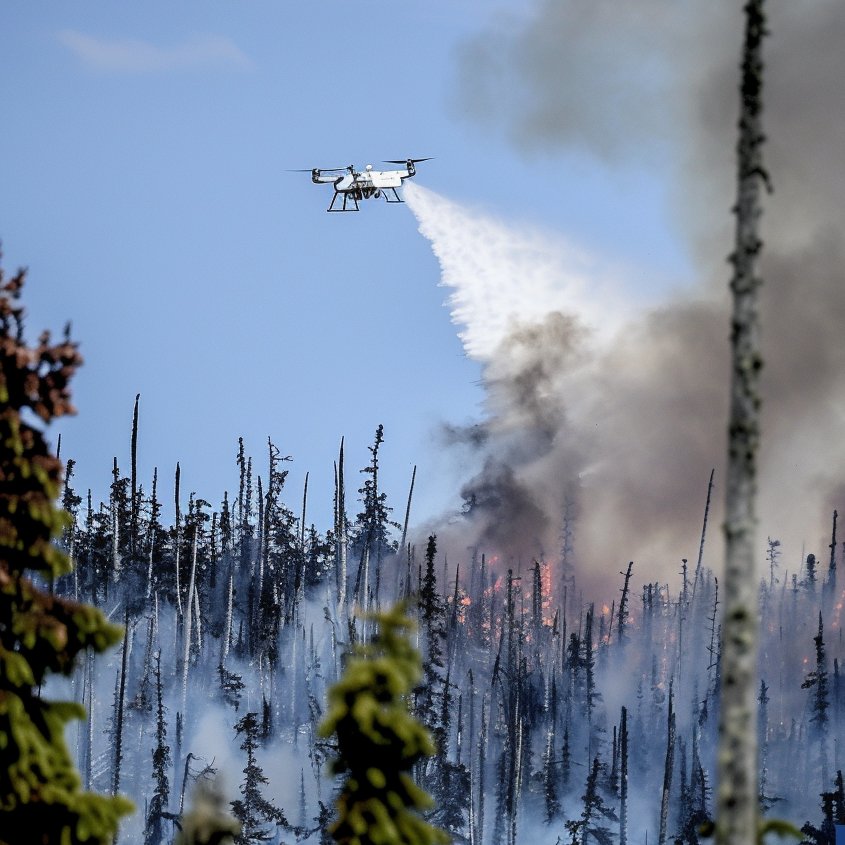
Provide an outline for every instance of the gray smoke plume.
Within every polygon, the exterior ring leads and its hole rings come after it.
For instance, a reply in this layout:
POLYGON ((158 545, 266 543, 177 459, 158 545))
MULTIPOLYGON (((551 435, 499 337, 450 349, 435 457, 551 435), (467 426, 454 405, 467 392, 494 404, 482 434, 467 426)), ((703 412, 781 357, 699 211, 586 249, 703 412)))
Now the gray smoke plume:
MULTIPOLYGON (((638 158, 673 168, 677 214, 684 223, 699 274, 695 288, 629 320, 615 314, 602 334, 595 314, 550 296, 542 317, 535 298, 531 313, 518 314, 495 345, 487 341, 482 359, 488 399, 484 435, 473 433, 481 469, 463 488, 468 514, 442 531, 455 546, 478 545, 527 562, 536 554, 556 558, 565 497, 577 500, 576 554, 583 571, 615 574, 624 561, 635 559, 643 579, 673 576, 682 557, 695 559, 710 469, 717 467, 707 563, 719 570, 722 471, 726 442, 729 320, 726 259, 732 245, 738 65, 743 15, 738 4, 675 4, 652 0, 624 3, 546 0, 530 15, 490 30, 464 48, 458 87, 461 107, 487 126, 500 128, 525 151, 582 148, 613 166, 638 158)), ((802 544, 817 552, 828 544, 830 511, 842 505, 845 458, 845 281, 843 275, 845 112, 845 5, 835 0, 798 4, 777 0, 769 5, 772 36, 766 41, 765 124, 769 139, 763 152, 776 192, 765 200, 762 309, 765 374, 759 511, 761 561, 767 534, 784 540, 786 567, 796 570, 802 544)), ((443 283, 454 287, 453 317, 472 328, 472 307, 450 261, 443 234, 421 208, 424 197, 415 191, 409 200, 444 269, 443 283)))

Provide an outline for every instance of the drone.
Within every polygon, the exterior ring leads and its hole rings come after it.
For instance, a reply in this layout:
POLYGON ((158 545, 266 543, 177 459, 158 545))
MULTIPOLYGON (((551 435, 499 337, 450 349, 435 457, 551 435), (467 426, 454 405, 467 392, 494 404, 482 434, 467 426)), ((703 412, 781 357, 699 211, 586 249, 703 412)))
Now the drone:
POLYGON ((327 211, 332 212, 359 211, 359 201, 382 198, 389 203, 403 203, 397 191, 405 179, 413 177, 416 173, 416 164, 430 158, 410 159, 403 160, 389 160, 384 163, 404 165, 402 169, 381 171, 373 169, 373 165, 367 164, 363 171, 358 171, 353 164, 343 168, 316 168, 294 172, 310 172, 312 180, 315 184, 333 184, 334 194, 327 211))

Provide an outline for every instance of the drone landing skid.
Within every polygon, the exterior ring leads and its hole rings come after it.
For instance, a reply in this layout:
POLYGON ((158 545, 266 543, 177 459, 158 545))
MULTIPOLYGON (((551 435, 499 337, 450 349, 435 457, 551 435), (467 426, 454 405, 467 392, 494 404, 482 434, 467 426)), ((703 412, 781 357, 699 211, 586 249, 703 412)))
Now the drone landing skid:
POLYGON ((404 203, 404 201, 399 195, 395 187, 378 188, 378 191, 369 195, 362 196, 356 192, 352 191, 341 191, 335 190, 333 197, 327 212, 355 212, 360 210, 358 200, 365 199, 383 197, 386 202, 391 204, 404 203))
POLYGON ((359 211, 357 198, 352 194, 348 192, 340 192, 336 190, 329 207, 326 212, 346 212, 359 211), (342 203, 341 207, 334 207, 339 197, 342 197, 342 203), (348 208, 348 204, 352 206, 348 208))

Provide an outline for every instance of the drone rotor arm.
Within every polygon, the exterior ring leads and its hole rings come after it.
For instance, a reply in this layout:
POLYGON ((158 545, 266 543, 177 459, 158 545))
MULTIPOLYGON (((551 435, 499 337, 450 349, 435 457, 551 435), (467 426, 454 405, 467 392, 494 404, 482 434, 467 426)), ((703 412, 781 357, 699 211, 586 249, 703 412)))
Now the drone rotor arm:
POLYGON ((407 164, 412 163, 414 164, 430 160, 433 160, 433 157, 428 157, 424 158, 410 158, 399 160, 385 160, 385 163, 400 164, 407 164))
POLYGON ((405 173, 400 173, 400 177, 402 180, 416 176, 416 169, 415 164, 429 160, 433 157, 427 157, 425 158, 409 158, 402 160, 387 160, 386 163, 405 165, 405 173))

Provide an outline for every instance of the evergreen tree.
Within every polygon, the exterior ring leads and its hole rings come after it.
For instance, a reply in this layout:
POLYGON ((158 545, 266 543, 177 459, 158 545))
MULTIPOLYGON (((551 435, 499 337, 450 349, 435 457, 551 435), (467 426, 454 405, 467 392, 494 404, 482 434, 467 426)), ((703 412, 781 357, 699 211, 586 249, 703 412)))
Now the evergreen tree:
POLYGON ((836 826, 845 825, 845 784, 843 784, 843 776, 841 770, 837 772, 833 791, 821 792, 822 821, 819 828, 807 821, 800 830, 805 835, 801 845, 836 845, 836 826))
POLYGON ((238 711, 242 692, 245 687, 241 675, 227 669, 222 662, 217 666, 220 686, 220 693, 223 700, 227 704, 233 707, 236 713, 238 711))
POLYGON ((235 724, 235 732, 244 739, 240 747, 247 753, 247 766, 243 769, 244 779, 239 790, 243 797, 231 803, 233 813, 241 824, 241 831, 236 840, 239 845, 251 845, 255 842, 263 842, 272 838, 273 834, 268 828, 268 823, 288 827, 288 822, 283 813, 261 794, 261 785, 268 782, 261 767, 257 763, 255 753, 259 740, 260 728, 256 713, 249 712, 235 724))
POLYGON ((769 587, 772 591, 775 585, 780 582, 775 575, 781 553, 781 544, 779 540, 767 537, 767 560, 769 564, 769 570, 770 574, 769 581, 769 587))
POLYGON ((587 706, 584 697, 584 683, 582 670, 581 645, 581 639, 578 633, 572 632, 569 637, 566 653, 567 694, 571 703, 579 708, 582 712, 586 713, 587 706))
POLYGON ((572 757, 570 742, 570 736, 568 720, 564 729, 564 735, 562 748, 561 765, 561 781, 565 790, 569 785, 571 773, 572 757))
POLYGON ((806 560, 806 578, 804 584, 805 589, 811 594, 815 593, 817 577, 816 568, 816 556, 812 553, 807 555, 806 560))
POLYGON ((154 792, 147 809, 146 828, 144 841, 145 845, 160 845, 165 837, 163 821, 167 818, 174 818, 166 810, 169 800, 169 787, 168 772, 172 762, 170 748, 167 742, 167 734, 165 712, 162 696, 161 667, 161 655, 159 651, 156 656, 156 746, 152 751, 154 792))
POLYGON ((129 489, 130 479, 121 476, 116 456, 113 460, 112 481, 109 498, 109 512, 111 523, 111 577, 114 581, 132 574, 131 570, 124 571, 129 560, 130 507, 130 493, 129 489))
POLYGON ((151 492, 147 503, 145 537, 145 552, 147 563, 147 574, 145 592, 147 600, 158 590, 160 585, 172 572, 172 566, 165 564, 163 560, 166 550, 160 540, 166 535, 160 521, 162 505, 157 495, 158 479, 158 470, 154 468, 151 492), (154 566, 157 561, 160 565, 154 566))
POLYGON ((812 689, 813 693, 811 706, 812 712, 811 720, 815 725, 817 733, 824 735, 828 721, 829 693, 829 682, 824 641, 823 619, 820 611, 818 618, 818 631, 814 639, 816 655, 816 668, 808 674, 802 684, 802 689, 812 689))
POLYGON ((76 564, 76 544, 77 528, 76 523, 79 505, 83 502, 81 496, 76 494, 70 483, 74 470, 75 464, 74 460, 68 460, 65 468, 63 490, 61 504, 62 510, 71 517, 62 532, 60 546, 68 556, 73 572, 59 580, 66 581, 65 589, 58 592, 78 598, 79 591, 78 576, 78 568, 76 564))
POLYGON ((420 677, 420 659, 406 635, 412 624, 405 614, 404 605, 400 604, 389 611, 373 615, 379 628, 371 643, 357 645, 350 656, 343 677, 329 690, 329 712, 320 729, 322 737, 336 735, 338 755, 333 765, 334 772, 345 776, 338 804, 338 819, 330 831, 337 842, 352 845, 432 845, 449 841, 446 834, 423 819, 419 813, 431 806, 431 799, 411 779, 410 772, 417 761, 435 752, 428 731, 409 713, 407 699, 420 677))
POLYGON ((594 605, 590 604, 585 620, 583 643, 583 656, 581 660, 581 666, 584 670, 585 697, 584 701, 587 718, 592 730, 593 714, 597 701, 601 700, 601 694, 596 690, 595 671, 595 657, 592 630, 594 618, 594 605))
POLYGON ((432 822, 448 834, 448 838, 453 841, 462 838, 467 827, 468 808, 470 800, 470 776, 468 768, 445 757, 439 761, 437 769, 437 779, 434 791, 435 807, 430 817, 432 822))
POLYGON ((34 569, 37 578, 51 581, 71 571, 68 557, 52 541, 60 537, 69 520, 54 504, 61 491, 61 461, 52 455, 40 430, 27 421, 27 413, 44 423, 73 412, 68 384, 82 360, 67 330, 61 343, 52 344, 48 332, 42 334, 36 347, 28 347, 23 340, 23 310, 18 302, 25 275, 22 270, 7 280, 0 269, 0 840, 19 845, 52 842, 73 845, 78 842, 109 843, 116 832, 119 817, 132 807, 124 798, 84 793, 63 737, 66 721, 84 715, 82 708, 71 703, 49 701, 42 696, 42 686, 50 674, 71 674, 77 654, 89 648, 99 652, 120 640, 121 628, 108 623, 98 609, 44 592, 26 572, 34 569))
POLYGON ((392 509, 388 507, 386 494, 381 491, 379 484, 379 449, 384 440, 384 428, 381 424, 377 427, 373 446, 368 447, 371 454, 371 462, 360 471, 368 476, 359 490, 364 510, 357 515, 355 547, 359 555, 359 564, 354 591, 355 599, 365 608, 369 607, 370 595, 378 605, 380 595, 382 562, 385 553, 396 551, 396 544, 390 540, 388 529, 401 527, 389 517, 392 509))
POLYGON ((588 776, 584 795, 582 796, 583 808, 580 819, 568 821, 565 825, 566 829, 571 835, 571 845, 585 845, 592 840, 601 845, 612 845, 614 838, 609 828, 602 823, 606 820, 619 821, 618 816, 614 810, 606 805, 599 791, 599 781, 600 765, 597 755, 593 760, 590 772, 588 776))
POLYGON ((328 531, 325 537, 321 536, 316 527, 313 523, 307 531, 306 552, 305 587, 312 587, 322 583, 332 569, 334 560, 333 558, 336 541, 332 530, 328 531))
POLYGON ((269 480, 262 508, 262 548, 260 554, 258 611, 254 639, 268 655, 272 665, 276 665, 278 636, 283 619, 289 620, 299 595, 299 581, 301 550, 297 535, 297 520, 293 513, 280 499, 289 471, 280 469, 279 465, 292 460, 289 456, 281 456, 278 448, 268 439, 269 459, 269 480))
POLYGON ((827 782, 828 775, 827 766, 827 757, 829 710, 830 701, 829 694, 829 677, 827 666, 822 613, 818 614, 818 631, 814 639, 816 662, 815 669, 807 675, 802 684, 802 689, 812 689, 811 710, 812 714, 810 718, 811 727, 810 734, 815 741, 817 748, 817 755, 816 762, 821 778, 822 785, 827 782))
POLYGON ((444 612, 443 602, 437 588, 437 581, 435 569, 435 559, 437 551, 436 535, 429 535, 425 557, 425 568, 419 594, 419 614, 424 637, 425 647, 423 663, 423 683, 417 690, 417 713, 428 730, 435 732, 438 727, 438 717, 435 699, 444 681, 440 671, 443 667, 443 641, 445 637, 444 612))

